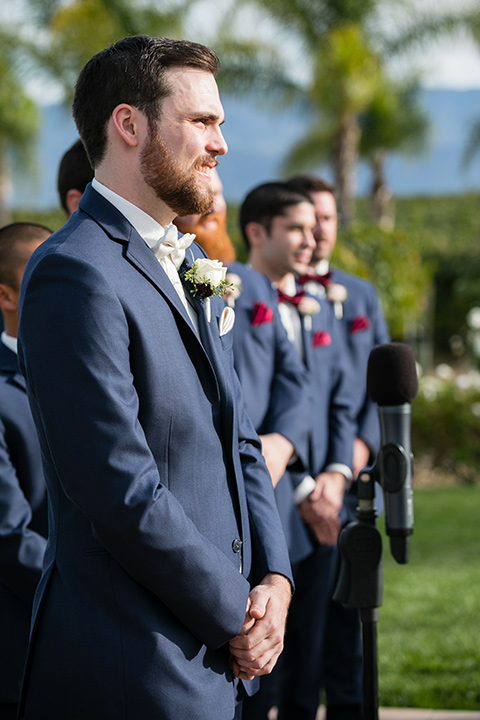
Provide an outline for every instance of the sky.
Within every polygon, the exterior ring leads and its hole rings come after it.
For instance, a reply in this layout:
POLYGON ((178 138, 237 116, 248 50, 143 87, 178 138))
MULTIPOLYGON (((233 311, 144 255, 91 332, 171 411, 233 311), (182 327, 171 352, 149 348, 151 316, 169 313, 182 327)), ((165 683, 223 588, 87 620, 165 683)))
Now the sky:
POLYGON ((406 64, 421 71, 420 84, 424 87, 430 89, 446 89, 467 90, 480 88, 480 49, 466 33, 459 33, 456 37, 449 40, 440 41, 430 44, 428 51, 413 53, 406 64))
MULTIPOLYGON (((409 58, 398 63, 392 68, 395 73, 401 75, 411 69, 420 70, 420 84, 424 87, 430 89, 436 88, 464 90, 480 88, 480 49, 466 33, 458 33, 455 37, 429 44, 428 49, 411 53, 409 58)), ((203 34, 215 22, 217 2, 210 0, 202 0, 191 17, 190 28, 199 28, 203 34)), ((61 101, 61 93, 55 83, 40 84, 38 80, 28 84, 28 91, 38 103, 45 105, 61 101)), ((24 12, 22 8, 23 0, 0 0, 0 23, 4 18, 12 19, 21 18, 24 12)), ((416 7, 423 8, 433 8, 439 12, 452 10, 452 0, 413 0, 416 7)), ((458 9, 479 6, 480 0, 455 0, 454 7, 458 9)), ((247 23, 250 27, 254 24, 247 19, 247 23)))
MULTIPOLYGON (((464 33, 449 39, 430 43, 427 50, 410 54, 410 58, 392 68, 396 75, 410 74, 408 69, 420 71, 420 84, 427 90, 438 89, 464 91, 480 89, 480 48, 464 33)), ((24 195, 31 201, 34 195, 38 206, 52 207, 56 201, 55 187, 56 183, 55 175, 59 160, 64 151, 77 137, 75 128, 70 116, 65 114, 58 125, 58 129, 53 138, 41 138, 41 155, 38 167, 49 168, 51 177, 42 176, 42 182, 34 189, 25 189, 23 178, 14 180, 12 191, 15 203, 19 206, 25 203, 24 195)), ((274 176, 278 169, 268 154, 271 133, 259 134, 261 147, 256 149, 257 177, 250 163, 241 184, 239 166, 245 153, 235 154, 234 128, 230 126, 228 139, 230 151, 222 166, 226 195, 230 199, 240 196, 255 182, 261 182, 274 176)), ((460 153, 458 147, 445 149, 444 145, 455 139, 459 135, 458 123, 444 119, 456 110, 450 106, 442 108, 442 118, 436 117, 434 145, 438 152, 433 154, 430 163, 434 168, 433 173, 435 177, 448 175, 451 186, 439 189, 431 188, 427 192, 456 193, 472 187, 480 187, 480 175, 473 180, 465 176, 458 177, 458 157, 451 161, 451 171, 445 173, 446 151, 460 153), (440 120, 445 120, 445 127, 437 127, 440 120), (436 168, 435 162, 441 156, 440 168, 436 168)), ((195 6, 197 15, 191 17, 188 37, 208 43, 208 35, 215 23, 215 8, 225 8, 229 0, 199 0, 195 6)), ((60 104, 63 98, 58 86, 54 82, 44 83, 37 79, 26 87, 30 95, 47 111, 50 107, 60 104)), ((26 0, 0 0, 0 26, 5 18, 12 19, 12 13, 23 19, 22 5, 26 0)), ((411 177, 428 178, 428 165, 410 167, 408 158, 397 161, 408 165, 403 170, 408 176, 407 190, 414 192, 411 177)), ((415 7, 432 7, 439 12, 452 9, 453 0, 412 0, 415 7)), ((454 0, 456 9, 480 6, 480 0, 454 0)), ((293 122, 286 116, 284 123, 283 141, 290 136, 293 122)), ((245 33, 257 25, 248 16, 243 24, 245 33)), ((401 194, 408 192, 402 187, 397 187, 391 180, 394 191, 401 194)), ((272 138, 275 144, 273 155, 279 155, 278 138, 272 138)), ((391 14, 381 21, 397 23, 391 14)), ((271 40, 272 34, 267 31, 264 35, 271 40)), ((359 192, 365 191, 359 180, 359 192)), ((468 128, 460 130, 466 136, 468 128)), ((398 169, 391 175, 398 176, 398 169)), ((428 163, 428 159, 422 159, 422 163, 428 163)), ((285 45, 285 52, 290 49, 285 45)), ((422 185, 421 192, 426 192, 422 185)))

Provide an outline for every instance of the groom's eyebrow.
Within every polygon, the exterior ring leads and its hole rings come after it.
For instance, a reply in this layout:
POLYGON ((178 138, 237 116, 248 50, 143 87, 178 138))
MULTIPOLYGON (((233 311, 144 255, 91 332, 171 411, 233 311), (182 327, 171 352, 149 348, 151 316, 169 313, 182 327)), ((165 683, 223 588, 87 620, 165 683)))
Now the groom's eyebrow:
POLYGON ((195 118, 215 123, 217 123, 220 125, 224 124, 225 120, 225 118, 224 117, 221 121, 220 118, 221 116, 215 113, 203 113, 201 112, 194 116, 197 117, 195 118))

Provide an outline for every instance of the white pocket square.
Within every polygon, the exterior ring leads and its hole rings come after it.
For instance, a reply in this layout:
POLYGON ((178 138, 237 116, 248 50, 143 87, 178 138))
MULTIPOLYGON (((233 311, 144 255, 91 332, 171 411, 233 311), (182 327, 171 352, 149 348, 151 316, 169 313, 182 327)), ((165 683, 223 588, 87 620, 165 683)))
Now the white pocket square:
POLYGON ((229 332, 233 327, 235 320, 235 314, 234 310, 230 307, 225 307, 219 319, 219 335, 222 336, 229 332))

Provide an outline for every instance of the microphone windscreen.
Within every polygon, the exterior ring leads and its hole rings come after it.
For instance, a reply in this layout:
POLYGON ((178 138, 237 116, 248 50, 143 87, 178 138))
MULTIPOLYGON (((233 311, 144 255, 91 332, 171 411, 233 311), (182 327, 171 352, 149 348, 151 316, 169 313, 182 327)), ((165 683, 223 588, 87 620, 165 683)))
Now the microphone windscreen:
POLYGON ((395 406, 410 402, 416 396, 418 389, 418 382, 415 358, 414 354, 410 347, 402 343, 387 343, 375 347, 370 353, 367 370, 367 389, 372 400, 379 406, 395 406))

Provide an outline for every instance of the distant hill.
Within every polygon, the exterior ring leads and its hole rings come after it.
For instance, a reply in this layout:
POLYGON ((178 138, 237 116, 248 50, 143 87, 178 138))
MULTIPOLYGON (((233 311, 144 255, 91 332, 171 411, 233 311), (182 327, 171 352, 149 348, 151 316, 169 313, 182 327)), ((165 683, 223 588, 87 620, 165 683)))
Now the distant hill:
MULTIPOLYGON (((461 159, 472 122, 480 118, 480 91, 429 90, 422 93, 421 100, 432 122, 429 147, 424 154, 411 157, 391 155, 387 166, 389 183, 396 196, 449 195, 480 189, 480 154, 473 161, 467 171, 461 167, 461 159)), ((282 157, 294 140, 301 136, 307 125, 306 120, 296 108, 279 113, 255 107, 249 102, 223 96, 226 115, 224 133, 229 146, 229 153, 220 160, 220 173, 224 184, 226 197, 231 202, 239 202, 249 189, 262 182, 277 178, 282 157)), ((69 113, 61 105, 42 107, 42 126, 37 144, 36 177, 26 178, 14 173, 12 200, 13 207, 42 209, 54 207, 58 204, 56 189, 56 177, 59 161, 63 153, 77 138, 76 129, 69 113)), ((360 165, 357 186, 359 195, 366 195, 370 181, 368 169, 360 165)), ((328 169, 318 170, 331 179, 328 169)))

